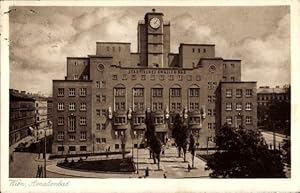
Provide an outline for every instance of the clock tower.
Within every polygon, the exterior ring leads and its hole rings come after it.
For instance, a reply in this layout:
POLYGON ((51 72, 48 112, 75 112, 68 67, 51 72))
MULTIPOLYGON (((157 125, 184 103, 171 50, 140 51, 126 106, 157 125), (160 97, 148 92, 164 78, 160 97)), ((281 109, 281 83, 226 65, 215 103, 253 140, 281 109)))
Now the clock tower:
POLYGON ((153 9, 152 12, 148 12, 145 16, 144 21, 139 23, 138 32, 138 49, 141 55, 140 62, 141 60, 141 66, 145 66, 155 68, 160 68, 167 67, 167 58, 170 51, 170 24, 164 22, 163 17, 163 13, 155 12, 155 9, 153 9))

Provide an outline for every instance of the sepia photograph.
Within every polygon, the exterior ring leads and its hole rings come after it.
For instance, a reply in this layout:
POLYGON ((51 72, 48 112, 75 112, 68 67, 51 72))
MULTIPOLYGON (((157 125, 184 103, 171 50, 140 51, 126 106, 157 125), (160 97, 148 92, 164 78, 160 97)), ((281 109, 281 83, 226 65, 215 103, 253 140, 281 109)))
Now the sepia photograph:
POLYGON ((293 86, 291 76, 291 5, 237 6, 199 6, 152 5, 136 6, 132 4, 125 6, 89 5, 73 6, 69 3, 62 6, 48 5, 12 5, 0 13, 9 17, 7 71, 9 78, 7 93, 8 101, 7 127, 0 127, 7 132, 8 157, 1 156, 1 162, 7 162, 9 184, 20 188, 18 179, 36 179, 31 184, 46 178, 59 181, 41 181, 48 184, 40 186, 60 186, 67 179, 146 179, 187 179, 198 180, 221 179, 291 179, 291 124, 291 90, 293 86))

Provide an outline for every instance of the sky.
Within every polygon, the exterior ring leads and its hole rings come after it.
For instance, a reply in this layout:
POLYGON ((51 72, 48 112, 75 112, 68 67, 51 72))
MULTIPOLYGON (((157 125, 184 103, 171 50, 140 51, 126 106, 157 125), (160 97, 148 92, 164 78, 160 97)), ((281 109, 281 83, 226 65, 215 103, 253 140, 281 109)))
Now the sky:
POLYGON ((206 43, 215 44, 216 56, 226 59, 242 59, 242 81, 257 81, 257 86, 272 86, 290 84, 290 8, 285 6, 251 7, 131 7, 19 7, 15 10, 11 11, 9 18, 10 42, 9 48, 10 54, 10 88, 36 93, 40 92, 46 95, 52 95, 52 79, 64 79, 66 72, 66 57, 84 57, 95 54, 96 42, 101 41, 131 42, 131 52, 137 52, 137 24, 139 20, 143 20, 145 13, 155 8, 157 12, 164 12, 164 20, 171 21, 171 51, 178 54, 178 47, 180 43, 206 43))

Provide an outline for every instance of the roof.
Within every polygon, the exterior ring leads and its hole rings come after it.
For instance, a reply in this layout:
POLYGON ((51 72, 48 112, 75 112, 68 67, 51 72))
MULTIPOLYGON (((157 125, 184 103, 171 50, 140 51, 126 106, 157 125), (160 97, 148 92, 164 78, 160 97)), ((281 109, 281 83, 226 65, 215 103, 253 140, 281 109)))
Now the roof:
POLYGON ((215 44, 196 44, 184 43, 180 43, 180 46, 184 46, 182 45, 189 46, 215 46, 215 44))
POLYGON ((287 93, 287 90, 284 88, 270 88, 264 87, 260 87, 257 89, 257 93, 260 94, 273 94, 271 93, 278 94, 282 94, 287 93))
POLYGON ((21 93, 15 90, 10 90, 10 98, 19 99, 21 99, 29 101, 34 101, 34 98, 31 97, 26 94, 21 93))

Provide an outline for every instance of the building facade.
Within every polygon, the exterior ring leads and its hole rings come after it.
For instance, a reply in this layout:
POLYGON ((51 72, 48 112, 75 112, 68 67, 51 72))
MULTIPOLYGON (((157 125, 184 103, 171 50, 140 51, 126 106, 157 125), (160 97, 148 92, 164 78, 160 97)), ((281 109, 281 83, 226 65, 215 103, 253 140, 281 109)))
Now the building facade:
POLYGON ((34 97, 35 101, 35 106, 36 110, 35 115, 35 136, 35 140, 36 142, 41 140, 41 139, 45 137, 45 133, 48 127, 48 121, 47 114, 48 116, 47 109, 47 98, 43 97, 34 97))
POLYGON ((59 154, 77 152, 77 153, 106 151, 109 147, 110 151, 119 151, 124 142, 128 148, 142 144, 145 127, 144 121, 146 112, 151 112, 154 119, 156 133, 163 143, 172 138, 171 134, 175 115, 180 114, 188 123, 190 131, 195 137, 199 146, 206 146, 207 141, 215 136, 215 131, 226 122, 233 125, 236 123, 247 128, 256 128, 256 82, 241 82, 241 60, 231 59, 225 59, 215 56, 215 44, 180 44, 178 53, 170 53, 170 22, 164 20, 164 14, 153 11, 145 14, 144 20, 138 22, 138 52, 133 54, 130 50, 130 43, 118 42, 96 42, 96 54, 85 57, 67 57, 67 74, 64 80, 53 80, 53 128, 54 134, 53 153, 59 154), (226 97, 226 93, 229 88, 234 92, 238 89, 242 90, 241 97, 226 97), (231 102, 233 106, 241 104, 242 110, 236 109, 230 111, 223 106, 231 102), (237 116, 243 117, 241 121, 235 121, 237 116), (231 123, 227 117, 231 114, 232 118, 231 123), (251 96, 245 95, 251 91, 251 96))
POLYGON ((9 145, 11 145, 15 144, 24 138, 30 135, 33 135, 33 130, 35 123, 35 103, 33 98, 28 95, 23 91, 20 92, 17 90, 10 89, 10 96, 9 127, 9 145))
MULTIPOLYGON (((289 105, 290 105, 290 85, 286 85, 281 87, 279 86, 274 87, 276 88, 272 88, 268 86, 262 86, 257 89, 257 95, 258 115, 258 126, 260 127, 264 127, 265 125, 265 121, 267 118, 266 112, 271 104, 275 102, 280 103, 285 103, 289 105)), ((289 121, 291 120, 286 120, 289 121)))

